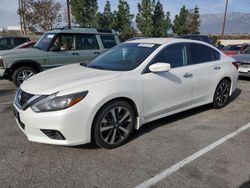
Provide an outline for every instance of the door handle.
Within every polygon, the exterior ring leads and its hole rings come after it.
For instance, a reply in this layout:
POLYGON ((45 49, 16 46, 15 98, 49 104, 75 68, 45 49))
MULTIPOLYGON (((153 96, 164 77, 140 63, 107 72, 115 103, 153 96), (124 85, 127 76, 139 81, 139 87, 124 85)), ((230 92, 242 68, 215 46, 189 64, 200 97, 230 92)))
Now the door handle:
POLYGON ((192 78, 193 76, 193 74, 191 73, 187 73, 182 77, 187 78, 192 78))
POLYGON ((220 70, 221 68, 221 67, 217 65, 217 66, 214 67, 214 70, 220 70))
POLYGON ((100 52, 94 52, 94 54, 100 54, 100 52))
POLYGON ((79 53, 75 52, 73 52, 72 55, 79 55, 79 53))

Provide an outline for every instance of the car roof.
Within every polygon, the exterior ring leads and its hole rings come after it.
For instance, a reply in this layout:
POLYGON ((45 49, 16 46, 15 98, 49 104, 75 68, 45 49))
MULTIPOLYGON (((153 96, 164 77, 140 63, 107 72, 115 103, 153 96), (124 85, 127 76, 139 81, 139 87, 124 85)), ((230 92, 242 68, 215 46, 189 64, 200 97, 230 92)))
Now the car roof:
POLYGON ((133 40, 124 42, 127 43, 146 43, 161 44, 169 43, 174 42, 189 42, 196 43, 207 44, 207 43, 200 41, 193 40, 189 39, 177 38, 143 38, 141 39, 133 40))
POLYGON ((3 36, 5 35, 1 35, 0 38, 30 38, 25 36, 19 36, 9 35, 3 36))
POLYGON ((81 33, 88 34, 96 34, 113 35, 117 35, 117 33, 113 30, 109 29, 105 29, 89 28, 76 28, 68 29, 60 28, 56 28, 54 29, 53 29, 49 31, 45 32, 46 33, 68 33, 68 34, 72 33, 76 33, 83 34, 81 33))

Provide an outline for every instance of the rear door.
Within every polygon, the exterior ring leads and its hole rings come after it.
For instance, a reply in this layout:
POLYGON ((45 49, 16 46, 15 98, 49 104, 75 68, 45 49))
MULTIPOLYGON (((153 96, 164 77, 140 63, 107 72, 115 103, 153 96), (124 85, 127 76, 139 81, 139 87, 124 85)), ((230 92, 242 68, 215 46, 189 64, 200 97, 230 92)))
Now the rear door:
POLYGON ((223 68, 220 61, 220 53, 218 52, 214 49, 206 45, 197 43, 189 43, 189 56, 190 60, 189 63, 192 67, 192 71, 194 83, 193 90, 193 102, 194 104, 202 102, 208 100, 214 92, 216 84, 219 79, 221 75, 221 72, 223 68))
POLYGON ((95 34, 77 34, 76 37, 76 42, 75 40, 76 46, 76 54, 78 62, 88 62, 100 54, 101 54, 102 51, 101 50, 100 45, 99 45, 95 34))

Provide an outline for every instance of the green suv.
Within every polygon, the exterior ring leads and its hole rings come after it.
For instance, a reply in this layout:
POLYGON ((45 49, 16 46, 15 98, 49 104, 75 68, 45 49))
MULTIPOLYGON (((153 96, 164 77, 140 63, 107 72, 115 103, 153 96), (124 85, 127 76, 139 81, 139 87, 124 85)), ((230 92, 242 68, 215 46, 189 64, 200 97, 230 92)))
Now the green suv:
POLYGON ((118 35, 112 30, 106 29, 84 28, 75 28, 73 29, 63 28, 60 29, 55 29, 44 33, 43 35, 34 46, 34 48, 24 49, 17 49, 0 51, 0 79, 7 79, 13 81, 17 87, 25 80, 31 76, 37 73, 51 68, 79 62, 87 62, 91 60, 108 49, 111 48, 119 43, 118 35))

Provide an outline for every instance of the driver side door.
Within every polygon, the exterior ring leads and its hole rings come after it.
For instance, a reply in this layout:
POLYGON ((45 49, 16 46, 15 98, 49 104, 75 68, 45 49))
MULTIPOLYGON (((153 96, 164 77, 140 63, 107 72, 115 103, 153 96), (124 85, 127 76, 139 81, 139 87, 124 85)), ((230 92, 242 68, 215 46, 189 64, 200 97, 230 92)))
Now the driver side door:
POLYGON ((59 34, 55 39, 53 44, 52 44, 50 49, 48 52, 48 68, 51 68, 65 65, 79 62, 78 57, 78 52, 75 47, 75 35, 73 34, 59 34), (54 44, 56 43, 56 41, 59 41, 58 44, 54 44))
POLYGON ((188 49, 186 43, 180 43, 168 46, 160 52, 152 62, 152 64, 159 62, 164 63, 168 63, 171 65, 171 69, 167 72, 160 72, 158 73, 150 72, 148 68, 146 70, 142 75, 143 82, 144 88, 144 117, 146 120, 152 120, 160 118, 186 107, 190 106, 192 103, 192 89, 193 85, 192 72, 192 66, 186 66, 188 63, 188 49))

